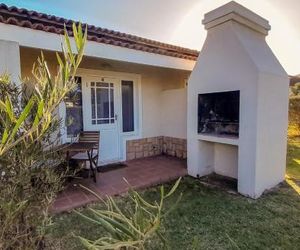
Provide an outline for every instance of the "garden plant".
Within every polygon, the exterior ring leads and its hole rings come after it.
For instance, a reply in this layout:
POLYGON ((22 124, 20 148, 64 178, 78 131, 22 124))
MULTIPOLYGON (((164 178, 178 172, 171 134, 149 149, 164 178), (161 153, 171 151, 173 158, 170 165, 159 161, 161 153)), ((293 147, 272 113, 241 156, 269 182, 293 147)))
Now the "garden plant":
POLYGON ((165 207, 165 202, 176 190, 179 185, 181 178, 180 177, 175 183, 169 192, 165 193, 164 185, 160 187, 160 201, 148 202, 136 191, 131 188, 128 197, 131 203, 128 207, 118 205, 112 197, 108 197, 104 200, 94 192, 94 194, 99 200, 105 204, 104 208, 88 208, 90 215, 88 215, 75 211, 77 213, 89 221, 91 228, 98 227, 103 227, 107 234, 106 236, 101 235, 97 240, 91 240, 78 236, 83 245, 86 249, 103 250, 109 250, 120 249, 129 250, 136 249, 141 250, 146 249, 152 239, 155 237, 160 240, 163 248, 169 248, 166 240, 161 231, 161 225, 163 221, 173 208, 177 205, 183 195, 181 193, 172 206, 167 209, 165 207))
POLYGON ((8 74, 3 74, 0 78, 0 225, 0 249, 41 249, 45 248, 44 239, 45 228, 51 221, 49 214, 49 208, 57 192, 62 189, 64 173, 56 171, 57 167, 63 162, 54 148, 60 140, 59 130, 61 122, 57 115, 58 106, 75 86, 75 78, 76 72, 82 59, 87 36, 87 28, 84 33, 81 26, 73 24, 72 34, 74 38, 74 44, 75 50, 73 51, 66 27, 62 46, 62 53, 57 53, 58 70, 55 75, 50 74, 43 52, 32 68, 32 78, 21 80, 19 84, 12 82, 8 74))

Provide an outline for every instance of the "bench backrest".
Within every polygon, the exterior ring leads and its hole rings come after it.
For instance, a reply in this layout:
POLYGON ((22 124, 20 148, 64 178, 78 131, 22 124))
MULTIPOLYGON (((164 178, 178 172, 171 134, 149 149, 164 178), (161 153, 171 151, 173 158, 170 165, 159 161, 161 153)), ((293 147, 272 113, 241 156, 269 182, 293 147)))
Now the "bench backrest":
POLYGON ((82 131, 84 132, 80 132, 79 138, 79 142, 92 142, 96 144, 96 147, 94 148, 99 148, 100 132, 98 131, 82 131))

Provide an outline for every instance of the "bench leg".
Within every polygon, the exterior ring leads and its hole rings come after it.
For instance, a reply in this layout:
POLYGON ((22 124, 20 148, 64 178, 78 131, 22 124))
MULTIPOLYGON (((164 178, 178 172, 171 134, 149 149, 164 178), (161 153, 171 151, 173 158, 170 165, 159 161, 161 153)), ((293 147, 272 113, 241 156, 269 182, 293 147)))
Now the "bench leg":
POLYGON ((91 156, 90 152, 88 152, 88 156, 90 164, 90 168, 92 172, 93 179, 95 183, 97 182, 96 175, 96 165, 93 160, 91 156))

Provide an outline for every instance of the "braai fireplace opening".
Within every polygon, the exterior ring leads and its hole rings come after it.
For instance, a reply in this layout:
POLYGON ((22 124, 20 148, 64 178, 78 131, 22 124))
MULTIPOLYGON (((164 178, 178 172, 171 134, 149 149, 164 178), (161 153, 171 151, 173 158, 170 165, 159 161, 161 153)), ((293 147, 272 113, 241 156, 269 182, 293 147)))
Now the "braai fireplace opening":
POLYGON ((205 134, 227 136, 234 136, 238 137, 239 133, 239 115, 240 91, 229 91, 225 92, 220 92, 200 94, 198 96, 198 133, 205 134))

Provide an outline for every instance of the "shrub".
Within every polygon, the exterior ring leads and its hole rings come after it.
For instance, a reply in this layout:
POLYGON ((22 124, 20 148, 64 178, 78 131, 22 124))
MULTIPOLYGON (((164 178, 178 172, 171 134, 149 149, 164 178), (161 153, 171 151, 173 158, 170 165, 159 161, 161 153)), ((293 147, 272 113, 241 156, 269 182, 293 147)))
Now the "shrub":
POLYGON ((300 97, 299 95, 297 96, 290 97, 289 108, 289 125, 288 134, 289 138, 296 137, 300 136, 300 97))
POLYGON ((0 76, 0 207, 0 249, 44 249, 43 240, 45 227, 50 221, 48 210, 55 195, 62 187, 62 175, 54 170, 62 161, 53 148, 58 142, 59 136, 58 129, 61 121, 55 114, 57 108, 68 92, 75 87, 75 77, 76 71, 82 59, 86 38, 86 30, 84 35, 80 26, 73 25, 73 32, 77 51, 75 55, 71 48, 70 40, 65 29, 63 56, 57 54, 58 70, 56 76, 51 76, 42 53, 33 68, 34 81, 23 81, 18 85, 11 82, 8 75, 0 76))
POLYGON ((298 95, 299 97, 300 93, 300 82, 296 83, 295 82, 294 86, 289 87, 291 88, 291 91, 293 96, 297 96, 298 95))

